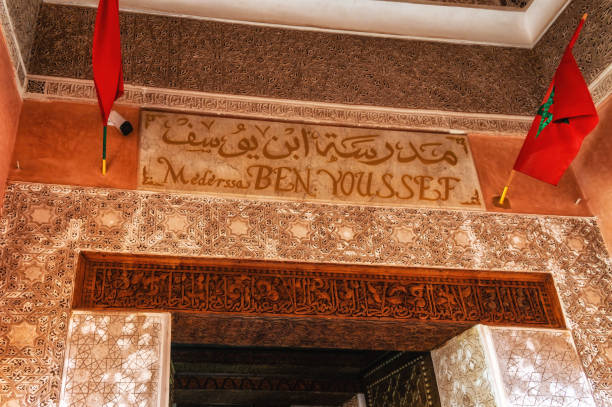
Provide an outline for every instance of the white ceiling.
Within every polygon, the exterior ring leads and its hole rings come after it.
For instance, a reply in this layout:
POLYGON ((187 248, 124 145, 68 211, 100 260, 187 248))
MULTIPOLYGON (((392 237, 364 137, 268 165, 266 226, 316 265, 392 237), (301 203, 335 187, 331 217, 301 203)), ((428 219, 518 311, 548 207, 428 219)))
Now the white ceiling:
MULTIPOLYGON (((425 4, 384 0, 119 0, 120 9, 130 11, 223 21, 310 30, 349 33, 363 35, 489 45, 529 48, 533 47, 570 0, 535 0, 525 9, 507 9, 435 4, 425 4)), ((98 0, 44 0, 48 3, 97 7, 98 0)))

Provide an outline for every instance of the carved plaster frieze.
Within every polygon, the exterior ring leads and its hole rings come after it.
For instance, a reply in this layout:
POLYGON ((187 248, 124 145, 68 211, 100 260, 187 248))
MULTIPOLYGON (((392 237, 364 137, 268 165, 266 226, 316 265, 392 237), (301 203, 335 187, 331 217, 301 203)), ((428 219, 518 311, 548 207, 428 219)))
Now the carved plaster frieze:
MULTIPOLYGON (((168 109, 204 113, 236 115, 255 118, 271 118, 290 121, 299 121, 311 123, 340 124, 359 126, 442 131, 519 134, 526 134, 533 118, 525 116, 497 115, 403 109, 297 101, 206 93, 126 85, 124 94, 117 102, 142 107, 168 109)), ((91 102, 97 100, 93 81, 29 75, 25 97, 76 100, 91 102)))
POLYGON ((610 64, 589 86, 593 100, 596 106, 597 105, 605 101, 612 93, 612 64, 610 64))

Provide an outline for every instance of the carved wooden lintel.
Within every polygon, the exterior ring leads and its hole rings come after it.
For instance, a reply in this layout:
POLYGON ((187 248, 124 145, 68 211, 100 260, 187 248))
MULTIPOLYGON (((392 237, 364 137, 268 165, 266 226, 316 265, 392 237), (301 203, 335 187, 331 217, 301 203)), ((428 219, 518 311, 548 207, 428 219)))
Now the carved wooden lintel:
POLYGON ((332 318, 373 321, 414 321, 441 324, 447 323, 503 325, 558 328, 565 327, 551 275, 544 273, 461 271, 433 269, 300 263, 201 258, 182 258, 83 253, 81 257, 73 304, 75 308, 155 310, 240 315, 315 318, 332 318))

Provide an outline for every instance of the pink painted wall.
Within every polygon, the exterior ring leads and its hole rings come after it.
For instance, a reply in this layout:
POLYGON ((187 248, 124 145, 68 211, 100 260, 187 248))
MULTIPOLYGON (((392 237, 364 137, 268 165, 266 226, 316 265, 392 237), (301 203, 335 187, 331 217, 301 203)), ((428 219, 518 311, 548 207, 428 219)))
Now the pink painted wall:
POLYGON ((593 214, 598 217, 599 225, 609 252, 612 251, 612 95, 598 107, 600 123, 586 139, 576 160, 573 164, 574 171, 587 203, 593 214))
POLYGON ((0 212, 1 214, 5 188, 10 166, 12 165, 11 159, 16 137, 22 103, 21 97, 15 79, 15 75, 10 57, 3 33, 0 28, 0 212))
POLYGON ((492 202, 494 196, 499 196, 506 182, 523 143, 523 137, 499 135, 482 135, 475 134, 468 136, 486 205, 488 211, 499 212, 562 215, 577 216, 590 216, 591 212, 585 201, 575 202, 583 196, 571 167, 562 177, 558 186, 554 186, 517 172, 508 193, 511 208, 505 209, 495 207, 492 202))
POLYGON ((10 167, 9 180, 85 186, 107 187, 123 189, 136 189, 138 162, 138 126, 139 112, 138 108, 115 105, 115 109, 134 125, 134 133, 127 137, 122 136, 115 128, 109 127, 107 144, 108 170, 106 176, 101 175, 102 123, 97 103, 80 103, 60 101, 45 101, 26 99, 23 103, 17 138, 14 150, 13 161, 19 160, 21 169, 10 167))

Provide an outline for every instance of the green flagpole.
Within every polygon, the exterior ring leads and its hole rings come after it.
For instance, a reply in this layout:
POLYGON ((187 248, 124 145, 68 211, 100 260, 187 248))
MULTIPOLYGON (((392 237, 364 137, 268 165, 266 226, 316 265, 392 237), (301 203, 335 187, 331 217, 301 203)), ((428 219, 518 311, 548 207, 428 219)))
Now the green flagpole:
POLYGON ((102 175, 106 175, 106 149, 107 131, 107 127, 105 124, 103 127, 103 141, 102 160, 102 175))

